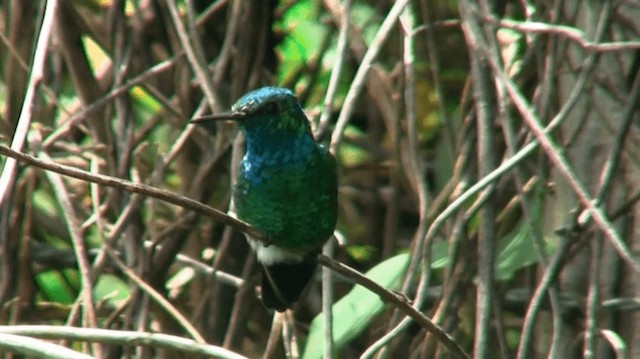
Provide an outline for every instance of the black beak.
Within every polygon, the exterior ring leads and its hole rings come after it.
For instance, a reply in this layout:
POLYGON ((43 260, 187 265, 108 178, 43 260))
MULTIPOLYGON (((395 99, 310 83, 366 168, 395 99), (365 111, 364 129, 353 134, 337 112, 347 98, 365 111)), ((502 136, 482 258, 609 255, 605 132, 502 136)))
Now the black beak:
POLYGON ((223 113, 198 117, 194 118, 189 121, 192 124, 205 124, 214 121, 225 121, 229 120, 234 121, 240 121, 246 118, 246 114, 239 112, 226 112, 228 113, 223 113))

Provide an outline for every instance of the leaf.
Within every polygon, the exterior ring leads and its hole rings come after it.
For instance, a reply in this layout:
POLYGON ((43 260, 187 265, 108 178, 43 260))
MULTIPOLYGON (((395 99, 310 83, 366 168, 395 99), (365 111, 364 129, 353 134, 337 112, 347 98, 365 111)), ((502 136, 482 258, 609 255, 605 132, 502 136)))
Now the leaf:
POLYGON ((445 267, 449 262, 449 243, 445 241, 436 241, 431 248, 431 269, 441 269, 445 267))
POLYGON ((364 245, 349 245, 348 247, 344 248, 351 258, 358 262, 364 262, 370 260, 378 251, 376 247, 371 245, 366 244, 364 245))
POLYGON ((139 86, 134 86, 129 92, 134 100, 135 109, 139 118, 148 118, 151 116, 156 114, 163 109, 162 104, 154 97, 149 94, 146 90, 139 86))
MULTIPOLYGON (((521 269, 534 263, 538 260, 536 251, 531 234, 532 232, 529 222, 523 219, 516 227, 500 239, 498 247, 497 265, 495 273, 495 279, 504 281, 512 279, 516 272, 521 269)), ((539 225, 541 214, 541 201, 537 200, 531 204, 531 212, 534 216, 533 220, 536 226, 539 225)), ((545 254, 550 253, 553 249, 550 242, 545 240, 545 254)))
POLYGON ((608 342, 611 347, 616 353, 616 358, 627 358, 627 346, 623 338, 617 333, 611 330, 604 329, 600 331, 600 335, 608 342))
POLYGON ((307 62, 311 59, 319 55, 321 41, 318 40, 326 36, 327 31, 325 26, 319 19, 319 14, 318 7, 314 5, 312 1, 306 0, 298 2, 287 11, 284 15, 281 23, 276 24, 276 27, 287 34, 277 48, 277 52, 280 59, 280 63, 278 73, 278 83, 283 83, 298 70, 305 67, 307 62))
POLYGON ((357 27, 361 29, 362 35, 367 44, 371 44, 378 31, 383 19, 376 15, 375 9, 368 4, 357 2, 352 5, 352 18, 357 27))
POLYGON ((100 45, 89 36, 83 36, 82 39, 85 50, 93 73, 95 73, 105 64, 111 61, 108 55, 100 45))
POLYGON ((46 300, 57 303, 69 305, 73 303, 76 295, 73 290, 68 284, 63 275, 58 271, 51 270, 49 271, 45 271, 40 273, 35 276, 35 280, 39 288, 41 293, 46 300))
POLYGON ((93 288, 93 296, 96 301, 106 301, 107 305, 112 308, 116 307, 129 297, 129 288, 126 283, 116 276, 109 274, 103 274, 98 279, 93 288))
POLYGON ((500 47, 500 51, 505 68, 509 69, 510 73, 517 73, 522 65, 522 60, 523 54, 526 48, 525 43, 525 38, 523 34, 512 29, 502 28, 497 31, 496 36, 500 47))
MULTIPOLYGON (((357 284, 349 293, 333 305, 332 310, 334 320, 333 325, 334 348, 338 350, 365 330, 369 324, 384 308, 384 304, 379 296, 357 284)), ((408 252, 390 258, 376 266, 367 272, 366 276, 387 289, 393 289, 397 287, 407 268, 410 258, 408 252)), ((311 322, 309 334, 302 358, 307 359, 322 358, 324 343, 324 315, 320 314, 311 322)))

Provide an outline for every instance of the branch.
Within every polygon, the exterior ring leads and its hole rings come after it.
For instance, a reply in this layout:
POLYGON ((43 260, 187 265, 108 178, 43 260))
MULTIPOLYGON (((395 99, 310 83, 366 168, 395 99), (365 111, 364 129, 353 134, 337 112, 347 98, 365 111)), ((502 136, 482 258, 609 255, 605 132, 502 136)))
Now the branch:
POLYGON ((78 352, 58 344, 50 343, 41 340, 23 336, 3 333, 0 337, 0 348, 6 353, 16 353, 36 357, 45 357, 55 359, 90 359, 94 357, 78 352))
POLYGON ((7 156, 28 164, 50 171, 82 180, 147 196, 159 199, 197 212, 208 216, 215 220, 231 227, 256 239, 265 241, 267 238, 266 234, 252 227, 248 224, 232 217, 221 211, 187 197, 177 194, 173 192, 139 183, 136 183, 110 176, 92 173, 73 167, 39 159, 27 154, 13 150, 5 145, 0 145, 0 153, 7 156))
POLYGON ((562 150, 545 131, 540 121, 535 112, 514 83, 502 70, 498 65, 491 61, 494 74, 504 85, 515 106, 519 111, 524 121, 539 142, 542 148, 550 160, 565 179, 574 192, 579 201, 603 233, 608 239, 614 248, 625 262, 636 272, 640 272, 640 263, 613 225, 603 210, 591 196, 584 185, 578 178, 564 155, 562 150))
POLYGON ((331 137, 330 146, 330 151, 335 154, 343 136, 343 132, 347 125, 351 115, 355 108, 357 100, 364 86, 368 74, 373 62, 379 53, 384 43, 408 1, 406 0, 401 0, 396 2, 383 22, 371 45, 364 56, 357 71, 348 91, 331 137))
POLYGON ((490 17, 484 17, 484 20, 502 27, 526 33, 543 34, 550 34, 564 37, 578 44, 583 49, 587 51, 599 52, 616 51, 627 51, 640 49, 640 41, 621 41, 598 43, 590 41, 586 36, 584 32, 571 26, 561 25, 552 25, 547 23, 526 21, 525 22, 510 20, 500 20, 490 17))
POLYGON ((374 281, 355 270, 341 263, 323 255, 318 255, 318 262, 324 266, 328 267, 359 284, 376 294, 386 303, 392 304, 414 320, 445 345, 452 353, 461 358, 469 358, 462 348, 444 330, 434 323, 427 317, 416 309, 408 302, 404 296, 397 294, 386 289, 374 281))
POLYGON ((14 326, 0 326, 0 331, 3 337, 9 334, 16 335, 37 337, 45 339, 81 341, 100 342, 107 344, 127 345, 129 346, 142 345, 175 350, 194 355, 201 355, 218 358, 240 359, 245 357, 223 348, 216 346, 198 343, 192 340, 172 335, 157 333, 150 333, 135 331, 114 330, 91 328, 68 327, 44 325, 18 325, 14 326))
MULTIPOLYGON (((37 87, 44 77, 44 70, 49 40, 53 30, 57 5, 57 1, 51 0, 46 3, 45 13, 42 21, 33 59, 32 69, 22 107, 16 126, 11 145, 12 148, 18 151, 23 147, 32 118, 37 87)), ((16 162, 9 158, 5 163, 0 178, 0 205, 7 199, 8 193, 12 190, 16 173, 16 162)))
MULTIPOLYGON (((15 151, 5 145, 0 145, 0 154, 8 156, 17 160, 43 169, 90 182, 110 187, 122 189, 130 192, 152 197, 207 215, 212 218, 258 240, 268 242, 268 237, 262 232, 249 225, 207 205, 169 191, 105 175, 88 172, 77 168, 39 159, 27 154, 15 151)), ((357 284, 361 285, 379 296, 386 302, 392 304, 409 316, 438 339, 458 357, 465 358, 469 357, 459 345, 446 333, 423 314, 414 308, 402 297, 386 289, 357 271, 341 263, 323 255, 319 255, 318 262, 351 279, 357 284)))

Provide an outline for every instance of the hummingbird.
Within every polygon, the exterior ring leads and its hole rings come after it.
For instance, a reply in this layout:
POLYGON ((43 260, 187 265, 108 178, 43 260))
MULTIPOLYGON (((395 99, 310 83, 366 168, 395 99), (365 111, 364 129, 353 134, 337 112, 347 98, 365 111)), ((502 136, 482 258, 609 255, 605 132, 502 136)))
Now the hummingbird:
POLYGON ((317 267, 316 258, 323 245, 331 236, 335 228, 337 217, 337 166, 333 155, 313 138, 309 122, 295 96, 289 89, 276 87, 264 87, 249 92, 236 101, 230 112, 197 118, 190 122, 204 125, 217 120, 231 120, 237 122, 245 138, 245 151, 232 192, 232 200, 235 213, 229 213, 264 232, 268 239, 267 243, 246 237, 262 267, 261 299, 265 307, 283 312, 297 302, 313 276, 317 267))

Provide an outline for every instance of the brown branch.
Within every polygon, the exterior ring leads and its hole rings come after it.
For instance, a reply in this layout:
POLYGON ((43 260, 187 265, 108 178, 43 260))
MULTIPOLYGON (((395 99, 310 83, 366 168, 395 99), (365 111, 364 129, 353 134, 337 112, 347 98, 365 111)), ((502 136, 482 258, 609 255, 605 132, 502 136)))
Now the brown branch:
POLYGON ((484 17, 485 21, 495 24, 501 27, 514 30, 525 33, 558 35, 566 38, 576 43, 582 48, 587 51, 599 52, 618 51, 627 51, 640 49, 640 41, 621 41, 597 43, 587 39, 584 32, 571 26, 561 25, 556 25, 540 22, 533 22, 529 21, 525 22, 503 19, 499 20, 491 17, 484 17))
POLYGON ((454 339, 450 336, 423 314, 414 308, 403 296, 387 290, 371 279, 366 277, 357 271, 341 263, 323 255, 318 255, 318 262, 324 266, 328 267, 368 289, 379 296, 385 302, 393 305, 402 311, 414 320, 421 326, 431 333, 458 357, 463 358, 470 358, 454 339))
POLYGON ((265 234, 246 223, 229 216, 225 213, 187 197, 166 190, 105 175, 91 173, 77 168, 39 159, 27 154, 13 150, 5 145, 0 145, 0 153, 24 163, 61 174, 94 183, 114 188, 122 189, 131 192, 159 199, 197 212, 208 216, 217 221, 229 226, 254 238, 261 240, 266 240, 267 238, 265 234))
MULTIPOLYGON (((110 176, 88 172, 77 168, 39 159, 27 154, 15 151, 3 144, 0 147, 0 154, 11 157, 19 161, 47 170, 101 185, 122 189, 130 192, 152 197, 207 215, 212 218, 252 237, 259 240, 268 241, 268 236, 246 223, 229 216, 222 212, 211 207, 191 199, 166 190, 128 181, 110 176)), ((318 255, 318 262, 323 265, 349 278, 355 283, 361 285, 381 297, 384 302, 392 304, 410 317, 438 339, 458 357, 463 358, 469 358, 462 348, 446 333, 426 316, 410 305, 405 298, 386 289, 357 271, 341 263, 323 255, 318 255)))

